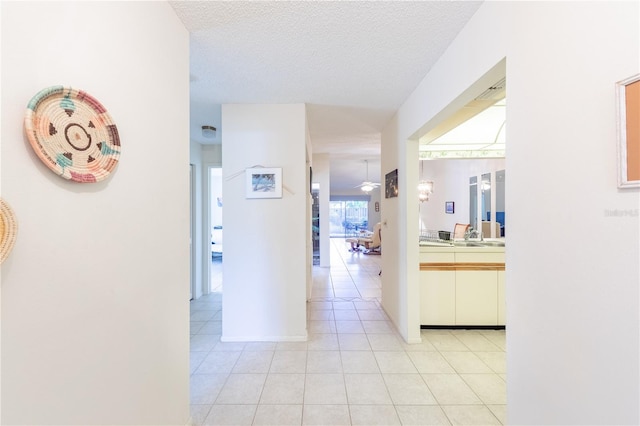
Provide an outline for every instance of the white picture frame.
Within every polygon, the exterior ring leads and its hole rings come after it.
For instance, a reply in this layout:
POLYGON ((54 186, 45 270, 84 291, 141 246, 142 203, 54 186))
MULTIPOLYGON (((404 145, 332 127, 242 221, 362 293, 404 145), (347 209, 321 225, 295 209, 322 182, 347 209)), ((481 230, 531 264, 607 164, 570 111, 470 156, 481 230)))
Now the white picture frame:
POLYGON ((245 170, 246 178, 246 199, 259 199, 282 198, 282 168, 269 168, 257 167, 255 168, 248 168, 245 170))
POLYGON ((616 83, 617 111, 617 146, 618 180, 618 188, 636 188, 640 187, 640 137, 638 134, 638 106, 640 102, 640 73, 616 83), (630 93, 633 97, 627 102, 627 94, 630 93), (627 133, 629 129, 632 129, 631 135, 627 133))

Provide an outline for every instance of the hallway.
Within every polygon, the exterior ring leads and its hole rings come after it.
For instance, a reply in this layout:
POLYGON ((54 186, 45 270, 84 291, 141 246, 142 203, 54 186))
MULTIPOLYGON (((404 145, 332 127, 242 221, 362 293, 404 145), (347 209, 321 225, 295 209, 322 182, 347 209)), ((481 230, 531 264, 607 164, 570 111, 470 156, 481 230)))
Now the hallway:
POLYGON ((213 293, 191 302, 191 412, 195 424, 346 425, 402 424, 471 425, 505 424, 506 414, 506 387, 505 332, 490 330, 422 330, 422 344, 407 345, 400 338, 380 306, 380 256, 351 253, 343 239, 331 239, 331 268, 314 267, 312 298, 308 305, 308 342, 266 342, 224 343, 219 341, 222 322, 222 293, 213 293))

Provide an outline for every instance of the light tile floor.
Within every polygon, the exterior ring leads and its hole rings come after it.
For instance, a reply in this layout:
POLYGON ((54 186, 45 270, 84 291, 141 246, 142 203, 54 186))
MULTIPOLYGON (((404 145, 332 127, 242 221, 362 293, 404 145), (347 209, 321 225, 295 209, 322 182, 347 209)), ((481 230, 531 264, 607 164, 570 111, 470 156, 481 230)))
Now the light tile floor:
POLYGON ((220 343, 222 294, 215 292, 191 302, 191 414, 195 425, 489 425, 506 423, 506 389, 505 332, 489 330, 422 330, 422 344, 405 345, 380 306, 380 256, 349 252, 343 239, 332 239, 331 268, 314 267, 312 300, 308 304, 308 341, 297 343, 258 342, 236 343, 220 343))

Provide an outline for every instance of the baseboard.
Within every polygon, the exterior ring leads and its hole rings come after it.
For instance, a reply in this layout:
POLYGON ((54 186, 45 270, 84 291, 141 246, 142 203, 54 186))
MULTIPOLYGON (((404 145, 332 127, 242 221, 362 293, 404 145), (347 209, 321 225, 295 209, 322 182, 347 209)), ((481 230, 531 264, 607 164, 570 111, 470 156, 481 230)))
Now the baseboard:
POLYGON ((458 330, 505 330, 507 326, 503 325, 421 325, 420 328, 423 329, 435 329, 458 330))

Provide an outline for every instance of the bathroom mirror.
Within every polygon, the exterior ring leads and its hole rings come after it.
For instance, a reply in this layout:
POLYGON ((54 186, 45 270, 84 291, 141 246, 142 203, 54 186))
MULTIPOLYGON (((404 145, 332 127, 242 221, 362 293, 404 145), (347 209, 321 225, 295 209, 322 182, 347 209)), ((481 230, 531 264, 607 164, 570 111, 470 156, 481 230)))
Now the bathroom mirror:
POLYGON ((491 173, 481 174, 481 203, 482 221, 491 221, 491 196, 492 190, 491 173))
POLYGON ((469 206, 470 206, 469 213, 470 214, 469 218, 469 222, 474 228, 477 227, 477 214, 478 210, 477 195, 478 194, 477 189, 478 189, 477 182, 477 178, 478 177, 474 176, 469 178, 469 196, 470 201, 469 206))

